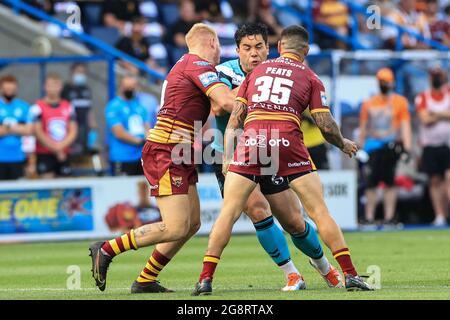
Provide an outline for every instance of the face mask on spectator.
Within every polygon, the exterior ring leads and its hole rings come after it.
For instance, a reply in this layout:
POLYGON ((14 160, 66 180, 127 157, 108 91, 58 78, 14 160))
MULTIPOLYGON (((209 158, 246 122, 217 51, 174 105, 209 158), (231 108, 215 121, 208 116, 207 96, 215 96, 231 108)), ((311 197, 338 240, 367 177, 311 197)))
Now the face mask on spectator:
POLYGON ((77 73, 73 75, 73 79, 72 79, 74 84, 79 86, 84 85, 86 84, 87 80, 87 78, 85 74, 77 73))
POLYGON ((6 101, 8 102, 12 101, 15 97, 15 94, 9 94, 11 95, 5 94, 3 96, 6 101))
POLYGON ((444 82, 440 74, 433 74, 431 80, 431 84, 434 89, 439 89, 444 83, 444 82))
POLYGON ((392 89, 391 87, 388 83, 382 82, 379 83, 380 92, 383 94, 388 94, 392 89))
POLYGON ((135 93, 133 89, 126 89, 128 90, 124 90, 123 94, 125 98, 129 100, 133 99, 135 93))

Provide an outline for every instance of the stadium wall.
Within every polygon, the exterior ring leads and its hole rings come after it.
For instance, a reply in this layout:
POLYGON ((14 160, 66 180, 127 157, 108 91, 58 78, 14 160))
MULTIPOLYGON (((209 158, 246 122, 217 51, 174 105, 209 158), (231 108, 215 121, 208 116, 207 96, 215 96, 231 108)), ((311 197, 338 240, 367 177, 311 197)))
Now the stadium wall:
MULTIPOLYGON (((141 177, 112 177, 110 178, 90 178, 4 182, 0 182, 0 242, 46 241, 100 238, 108 238, 144 224, 158 221, 160 217, 154 199, 148 197, 148 186, 141 177)), ((351 171, 330 171, 320 173, 327 203, 338 224, 344 229, 356 229, 356 174, 351 171)), ((208 234, 221 208, 222 201, 214 174, 200 174, 198 188, 202 211, 202 226, 198 234, 203 236, 208 234)), ((233 233, 254 233, 251 221, 243 214, 234 227, 233 233)))

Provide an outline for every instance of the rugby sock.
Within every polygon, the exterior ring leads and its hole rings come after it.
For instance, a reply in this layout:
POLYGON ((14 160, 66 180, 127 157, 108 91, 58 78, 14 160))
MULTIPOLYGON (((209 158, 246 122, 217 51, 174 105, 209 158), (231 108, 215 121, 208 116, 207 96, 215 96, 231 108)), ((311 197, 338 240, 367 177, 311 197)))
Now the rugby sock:
POLYGON ((301 274, 290 259, 288 262, 284 264, 279 266, 284 272, 286 277, 287 279, 289 275, 289 274, 294 273, 301 274))
POLYGON ((299 250, 309 257, 313 259, 318 260, 322 258, 324 254, 316 232, 312 226, 307 222, 305 220, 305 232, 298 234, 291 234, 291 237, 294 244, 299 250))
POLYGON ((270 216, 261 221, 254 224, 256 230, 256 234, 259 241, 262 246, 276 264, 280 267, 290 261, 290 253, 288 247, 287 242, 282 231, 274 222, 273 216, 270 216))
POLYGON ((157 250, 155 248, 145 267, 138 277, 136 281, 142 283, 147 282, 154 282, 163 268, 167 265, 170 260, 162 254, 157 250))
POLYGON ((325 275, 327 275, 330 270, 331 265, 325 255, 324 255, 319 259, 311 259, 314 265, 320 272, 320 274, 325 275))
POLYGON ((200 282, 204 279, 208 278, 212 280, 217 265, 220 259, 220 257, 209 255, 205 255, 203 261, 203 267, 202 271, 200 275, 199 282, 200 282))
POLYGON ((348 248, 344 248, 333 252, 333 255, 336 260, 339 264, 344 274, 344 275, 349 274, 354 275, 352 276, 357 276, 357 273, 353 265, 350 255, 349 249, 348 248))
POLYGON ((134 234, 134 230, 133 230, 121 236, 109 241, 107 241, 103 244, 101 249, 103 253, 108 255, 112 258, 119 254, 131 249, 136 250, 137 246, 134 234))

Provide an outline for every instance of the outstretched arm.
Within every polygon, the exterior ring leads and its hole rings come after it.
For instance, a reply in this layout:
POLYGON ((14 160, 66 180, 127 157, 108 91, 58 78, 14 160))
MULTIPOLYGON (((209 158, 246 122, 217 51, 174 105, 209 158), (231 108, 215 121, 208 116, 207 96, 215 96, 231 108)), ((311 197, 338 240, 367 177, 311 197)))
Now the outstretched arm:
POLYGON ((217 116, 224 115, 228 112, 228 113, 232 112, 233 108, 234 101, 236 96, 236 92, 230 89, 226 85, 222 85, 213 89, 209 95, 211 102, 211 108, 213 113, 217 116))
POLYGON ((354 142, 343 137, 337 124, 335 120, 330 112, 317 112, 312 114, 313 118, 327 142, 337 147, 342 151, 347 154, 351 157, 357 153, 358 149, 357 145, 354 142))
POLYGON ((232 112, 229 119, 225 132, 224 143, 223 166, 223 170, 224 176, 228 170, 228 167, 233 157, 236 141, 242 126, 243 126, 245 119, 247 115, 247 105, 240 101, 236 101, 232 112))

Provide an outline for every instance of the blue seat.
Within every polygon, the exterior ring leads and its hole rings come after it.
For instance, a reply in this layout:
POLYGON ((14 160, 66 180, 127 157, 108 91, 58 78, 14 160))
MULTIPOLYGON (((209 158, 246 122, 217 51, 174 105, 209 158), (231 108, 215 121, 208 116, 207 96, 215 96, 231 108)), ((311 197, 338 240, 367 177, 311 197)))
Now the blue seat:
POLYGON ((223 46, 230 45, 234 45, 235 43, 235 42, 234 38, 228 38, 220 37, 219 40, 221 45, 223 46))
POLYGON ((166 26, 170 26, 174 24, 179 18, 179 10, 177 4, 173 3, 167 3, 163 4, 160 4, 159 11, 161 15, 163 21, 166 26))
POLYGON ((87 3, 82 7, 83 9, 83 16, 84 22, 88 28, 89 29, 95 27, 101 26, 103 24, 102 21, 102 8, 101 4, 97 3, 87 3))
POLYGON ((174 46, 170 45, 166 45, 167 51, 168 51, 171 65, 174 65, 184 54, 188 52, 187 48, 181 48, 174 46))
POLYGON ((90 29, 90 34, 94 37, 107 43, 112 46, 116 44, 120 37, 119 31, 115 28, 111 27, 94 27, 90 29))

